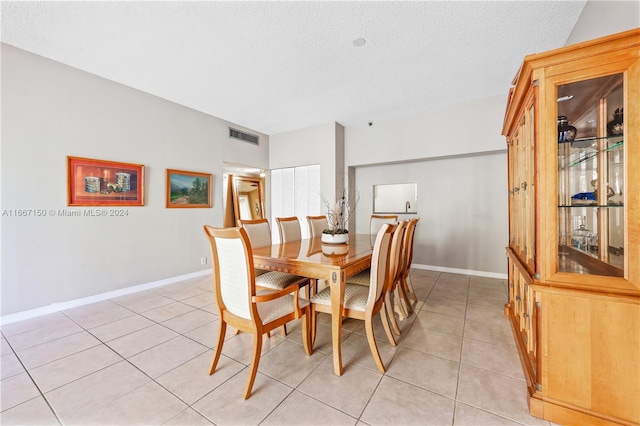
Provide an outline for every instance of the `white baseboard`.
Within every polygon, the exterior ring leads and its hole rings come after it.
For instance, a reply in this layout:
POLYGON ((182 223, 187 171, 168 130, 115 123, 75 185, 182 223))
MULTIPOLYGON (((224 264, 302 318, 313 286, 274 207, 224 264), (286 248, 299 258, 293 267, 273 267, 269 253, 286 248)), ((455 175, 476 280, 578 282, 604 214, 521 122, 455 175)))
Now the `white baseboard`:
POLYGON ((507 274, 491 272, 470 270, 437 266, 429 265, 424 265, 412 263, 411 268, 415 269, 430 270, 434 271, 451 273, 476 276, 493 278, 500 279, 507 279, 508 275, 507 274))
POLYGON ((53 313, 113 298, 175 283, 211 274, 211 270, 204 270, 197 272, 191 273, 129 287, 69 301, 57 303, 42 307, 3 316, 0 317, 0 324, 4 325, 53 313))

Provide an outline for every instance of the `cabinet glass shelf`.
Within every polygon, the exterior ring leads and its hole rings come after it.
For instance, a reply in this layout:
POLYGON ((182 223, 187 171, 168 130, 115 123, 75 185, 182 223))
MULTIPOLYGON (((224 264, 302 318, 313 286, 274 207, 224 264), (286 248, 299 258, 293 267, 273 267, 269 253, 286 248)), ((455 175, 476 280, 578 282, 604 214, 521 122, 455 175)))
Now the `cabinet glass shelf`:
POLYGON ((612 276, 620 276, 624 271, 624 164, 625 148, 621 110, 623 105, 623 79, 620 74, 556 86, 559 100, 571 95, 571 101, 558 103, 557 116, 565 116, 580 137, 572 141, 562 141, 557 144, 558 162, 558 270, 562 272, 612 276), (614 120, 609 121, 613 112, 614 120), (615 130, 611 123, 617 124, 615 130))

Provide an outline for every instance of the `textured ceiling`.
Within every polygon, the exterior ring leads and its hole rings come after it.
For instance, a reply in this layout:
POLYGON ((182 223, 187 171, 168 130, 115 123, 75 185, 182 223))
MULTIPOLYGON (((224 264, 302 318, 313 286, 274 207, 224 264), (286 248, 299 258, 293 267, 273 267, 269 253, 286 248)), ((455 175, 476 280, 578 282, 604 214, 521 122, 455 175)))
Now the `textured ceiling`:
POLYGON ((3 42, 266 134, 273 134, 333 121, 349 126, 506 93, 524 55, 563 46, 585 5, 585 1, 532 1, 322 2, 88 2, 2 2, 1 38, 3 42), (366 38, 366 45, 355 48, 353 39, 366 38))

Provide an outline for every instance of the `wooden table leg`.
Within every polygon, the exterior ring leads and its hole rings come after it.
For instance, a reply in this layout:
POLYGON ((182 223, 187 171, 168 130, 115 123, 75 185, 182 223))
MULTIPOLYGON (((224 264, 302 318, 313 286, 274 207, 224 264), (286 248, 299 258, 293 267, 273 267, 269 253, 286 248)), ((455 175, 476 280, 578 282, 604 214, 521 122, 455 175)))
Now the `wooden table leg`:
POLYGON ((332 340, 334 373, 340 377, 343 372, 341 353, 342 316, 345 287, 345 278, 343 273, 333 272, 330 282, 332 315, 332 340))

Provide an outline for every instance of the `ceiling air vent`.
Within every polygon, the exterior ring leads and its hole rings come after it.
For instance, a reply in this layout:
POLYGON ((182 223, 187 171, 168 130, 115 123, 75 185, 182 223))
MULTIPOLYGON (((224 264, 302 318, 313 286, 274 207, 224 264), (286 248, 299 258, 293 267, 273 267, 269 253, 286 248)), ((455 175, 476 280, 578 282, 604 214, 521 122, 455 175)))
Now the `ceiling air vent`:
POLYGON ((254 144, 255 145, 259 145, 259 137, 256 135, 251 134, 237 130, 238 129, 229 128, 229 137, 233 138, 254 144))

